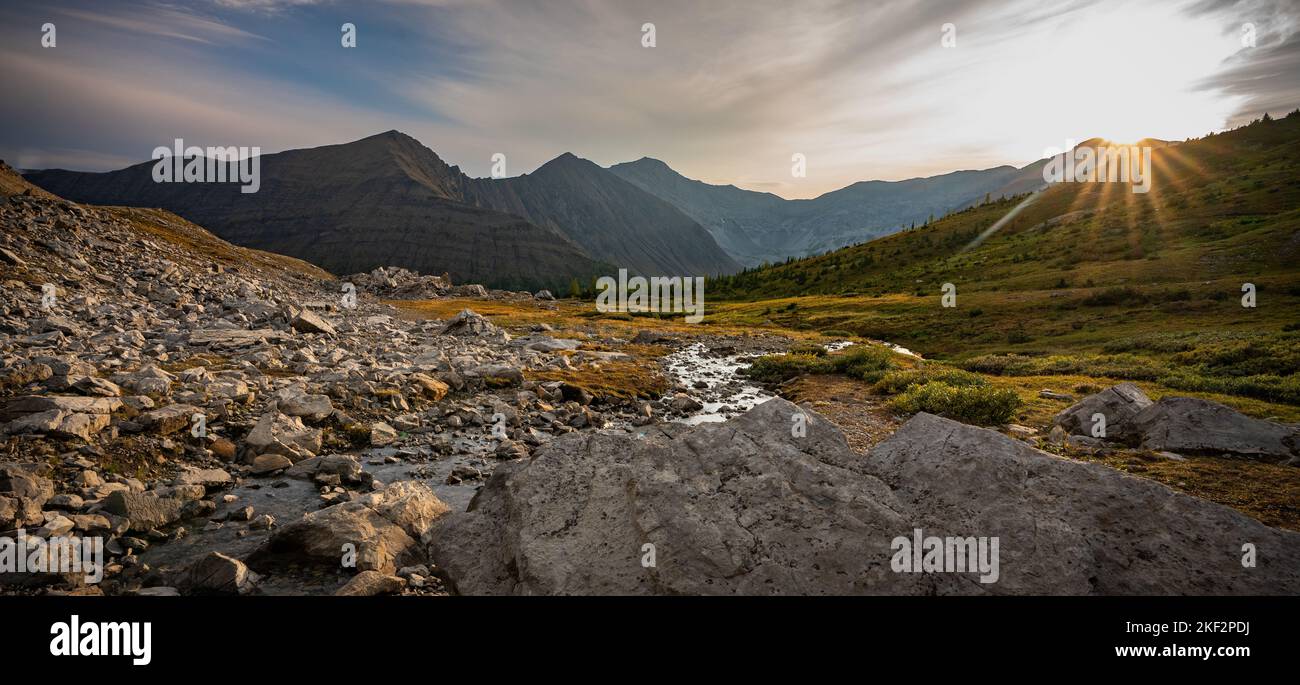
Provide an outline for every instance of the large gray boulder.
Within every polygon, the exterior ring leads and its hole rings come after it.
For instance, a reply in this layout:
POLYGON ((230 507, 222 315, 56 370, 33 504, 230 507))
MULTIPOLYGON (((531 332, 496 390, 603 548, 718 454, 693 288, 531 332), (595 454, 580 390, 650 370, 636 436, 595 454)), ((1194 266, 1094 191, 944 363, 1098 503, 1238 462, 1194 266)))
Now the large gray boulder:
POLYGON ((1093 416, 1098 413, 1105 416, 1106 433, 1104 439, 1123 441, 1131 439, 1133 435, 1132 421, 1142 411, 1152 405, 1152 401, 1133 383, 1122 383, 1090 396, 1058 413, 1053 419, 1053 423, 1060 426, 1070 435, 1092 436, 1093 416))
POLYGON ((1097 464, 1080 463, 1044 453, 998 433, 926 414, 917 415, 867 456, 851 451, 838 429, 813 412, 776 398, 731 421, 688 428, 672 425, 647 428, 643 437, 571 433, 539 449, 531 461, 500 467, 465 512, 444 517, 434 525, 431 555, 455 591, 465 594, 1291 594, 1300 592, 1300 534, 1269 528, 1233 510, 1097 464), (981 582, 980 572, 914 573, 892 571, 896 539, 911 537, 917 528, 926 536, 998 539, 1000 557, 996 582, 981 582), (1255 545, 1257 566, 1242 567, 1243 545, 1255 545), (797 433, 800 413, 807 435, 797 433))
MULTIPOLYGON (((1106 466, 1055 457, 993 431, 920 413, 868 454, 866 467, 885 481, 922 528, 943 535, 997 536, 1000 540, 1001 578, 987 590, 1000 594, 1293 594, 1300 590, 1300 533, 1270 528, 1231 508, 1177 492, 1154 481, 1125 474, 1106 466), (1242 567, 1243 548, 1250 543, 1259 552, 1256 568, 1242 567)), ((939 592, 961 592, 965 580, 952 574, 933 575, 939 592)))
POLYGON ((854 470, 863 459, 848 448, 841 433, 818 415, 807 413, 807 437, 793 438, 791 413, 801 410, 784 400, 773 400, 725 424, 708 424, 686 432, 671 424, 646 430, 644 437, 582 433, 560 437, 521 466, 500 466, 466 513, 447 516, 435 529, 432 556, 461 594, 818 594, 919 593, 922 589, 919 578, 890 571, 891 538, 912 530, 898 503, 882 482, 854 470))
POLYGON ((1300 436, 1295 428, 1272 422, 1251 418, 1217 402, 1193 398, 1172 397, 1163 399, 1141 412, 1132 421, 1135 430, 1140 434, 1142 447, 1191 454, 1228 454, 1295 461, 1300 454, 1300 436))

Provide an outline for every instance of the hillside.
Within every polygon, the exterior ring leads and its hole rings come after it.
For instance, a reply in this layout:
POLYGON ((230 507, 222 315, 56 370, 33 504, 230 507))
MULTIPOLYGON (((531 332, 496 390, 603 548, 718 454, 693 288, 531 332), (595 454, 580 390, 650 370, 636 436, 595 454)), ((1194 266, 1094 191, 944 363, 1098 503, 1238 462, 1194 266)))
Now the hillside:
POLYGON ((991 202, 952 214, 930 225, 822 255, 709 281, 710 297, 743 301, 725 317, 729 323, 776 324, 808 329, 839 331, 896 342, 930 357, 954 359, 978 370, 1009 374, 1078 373, 1160 381, 1171 388, 1209 390, 1300 405, 1300 274, 1296 269, 1300 249, 1300 113, 1153 151, 1154 185, 1148 194, 1135 194, 1119 184, 1061 184, 1038 195, 991 202), (1027 205, 998 231, 978 243, 978 237, 1023 202, 1027 205), (1242 286, 1249 282, 1257 288, 1257 308, 1242 307, 1242 286), (956 286, 957 307, 941 307, 942 284, 956 286))

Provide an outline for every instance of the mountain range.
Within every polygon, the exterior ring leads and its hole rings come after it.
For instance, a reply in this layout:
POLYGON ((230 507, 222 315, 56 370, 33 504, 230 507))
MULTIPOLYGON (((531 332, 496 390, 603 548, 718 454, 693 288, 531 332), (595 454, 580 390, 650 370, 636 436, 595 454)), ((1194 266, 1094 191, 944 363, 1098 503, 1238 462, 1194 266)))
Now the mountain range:
POLYGON ((1021 168, 1002 166, 984 170, 958 171, 938 176, 897 181, 863 181, 809 200, 787 200, 772 194, 741 189, 731 185, 712 185, 684 177, 659 160, 645 158, 611 167, 611 171, 648 192, 666 200, 703 225, 729 254, 746 266, 812 255, 863 242, 977 203, 989 195, 995 198, 1027 192, 1043 185, 1041 170, 1045 159, 1021 168))
POLYGON ((204 226, 232 243, 297 257, 343 275, 391 265, 509 289, 561 288, 622 268, 644 275, 722 276, 756 265, 818 254, 870 240, 983 201, 987 197, 1013 196, 1041 187, 1043 159, 1024 167, 1002 166, 899 181, 863 181, 809 200, 786 200, 775 195, 688 179, 657 159, 646 158, 605 168, 567 152, 528 174, 509 178, 471 178, 411 137, 395 130, 348 143, 262 155, 260 191, 243 195, 235 183, 155 183, 152 178, 153 160, 103 174, 52 169, 25 174, 36 185, 77 202, 164 208, 204 226))

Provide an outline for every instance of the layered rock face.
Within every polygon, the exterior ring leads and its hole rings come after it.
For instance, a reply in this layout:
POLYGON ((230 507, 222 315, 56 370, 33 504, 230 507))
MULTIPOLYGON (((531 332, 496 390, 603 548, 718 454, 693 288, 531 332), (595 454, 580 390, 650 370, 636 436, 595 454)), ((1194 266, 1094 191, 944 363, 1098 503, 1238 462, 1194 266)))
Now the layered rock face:
POLYGON ((639 436, 568 435, 537 451, 532 461, 499 468, 467 512, 444 517, 434 529, 431 554, 457 592, 471 594, 1289 594, 1300 590, 1300 534, 1269 528, 1233 510, 1102 466, 1058 458, 995 432, 921 413, 865 456, 851 451, 838 428, 809 410, 776 398, 729 422, 689 428, 656 426, 639 436), (981 582, 980 572, 895 572, 897 538, 910 538, 918 528, 927 536, 997 539, 999 561, 996 582, 981 582), (1256 567, 1242 566, 1243 544, 1260 550, 1256 567), (802 420, 806 433, 791 429, 802 420))

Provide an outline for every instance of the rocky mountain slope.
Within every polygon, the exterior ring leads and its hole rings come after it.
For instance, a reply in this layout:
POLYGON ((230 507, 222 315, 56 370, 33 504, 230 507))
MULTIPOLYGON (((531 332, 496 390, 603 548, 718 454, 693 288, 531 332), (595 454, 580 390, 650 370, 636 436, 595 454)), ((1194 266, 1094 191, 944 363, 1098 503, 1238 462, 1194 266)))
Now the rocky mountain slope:
MULTIPOLYGON (((420 512, 464 507, 478 482, 501 460, 523 458, 555 433, 598 427, 611 420, 642 423, 659 410, 633 404, 596 408, 567 399, 561 384, 526 381, 524 371, 558 371, 601 362, 614 353, 574 351, 578 343, 536 335, 512 336, 471 311, 445 320, 404 321, 371 294, 417 285, 423 298, 439 283, 396 269, 353 277, 362 287, 351 307, 333 276, 302 261, 233 246, 167 211, 81 206, 33 189, 7 167, 0 170, 6 195, 0 204, 0 437, 0 530, 6 537, 92 535, 110 540, 104 584, 86 588, 76 578, 47 573, 0 577, 7 588, 56 586, 108 593, 243 592, 250 577, 242 560, 280 531, 319 507, 366 498, 370 530, 389 552, 420 537, 420 512)), ((398 571, 369 554, 371 533, 364 534, 360 567, 342 567, 336 554, 316 580, 257 569, 265 592, 333 592, 357 570, 398 571)), ((272 558, 312 556, 284 539, 269 554, 272 558)), ((528 293, 489 292, 477 285, 466 293, 533 300, 528 293)), ((427 571, 405 573, 402 582, 421 592, 427 571)))

